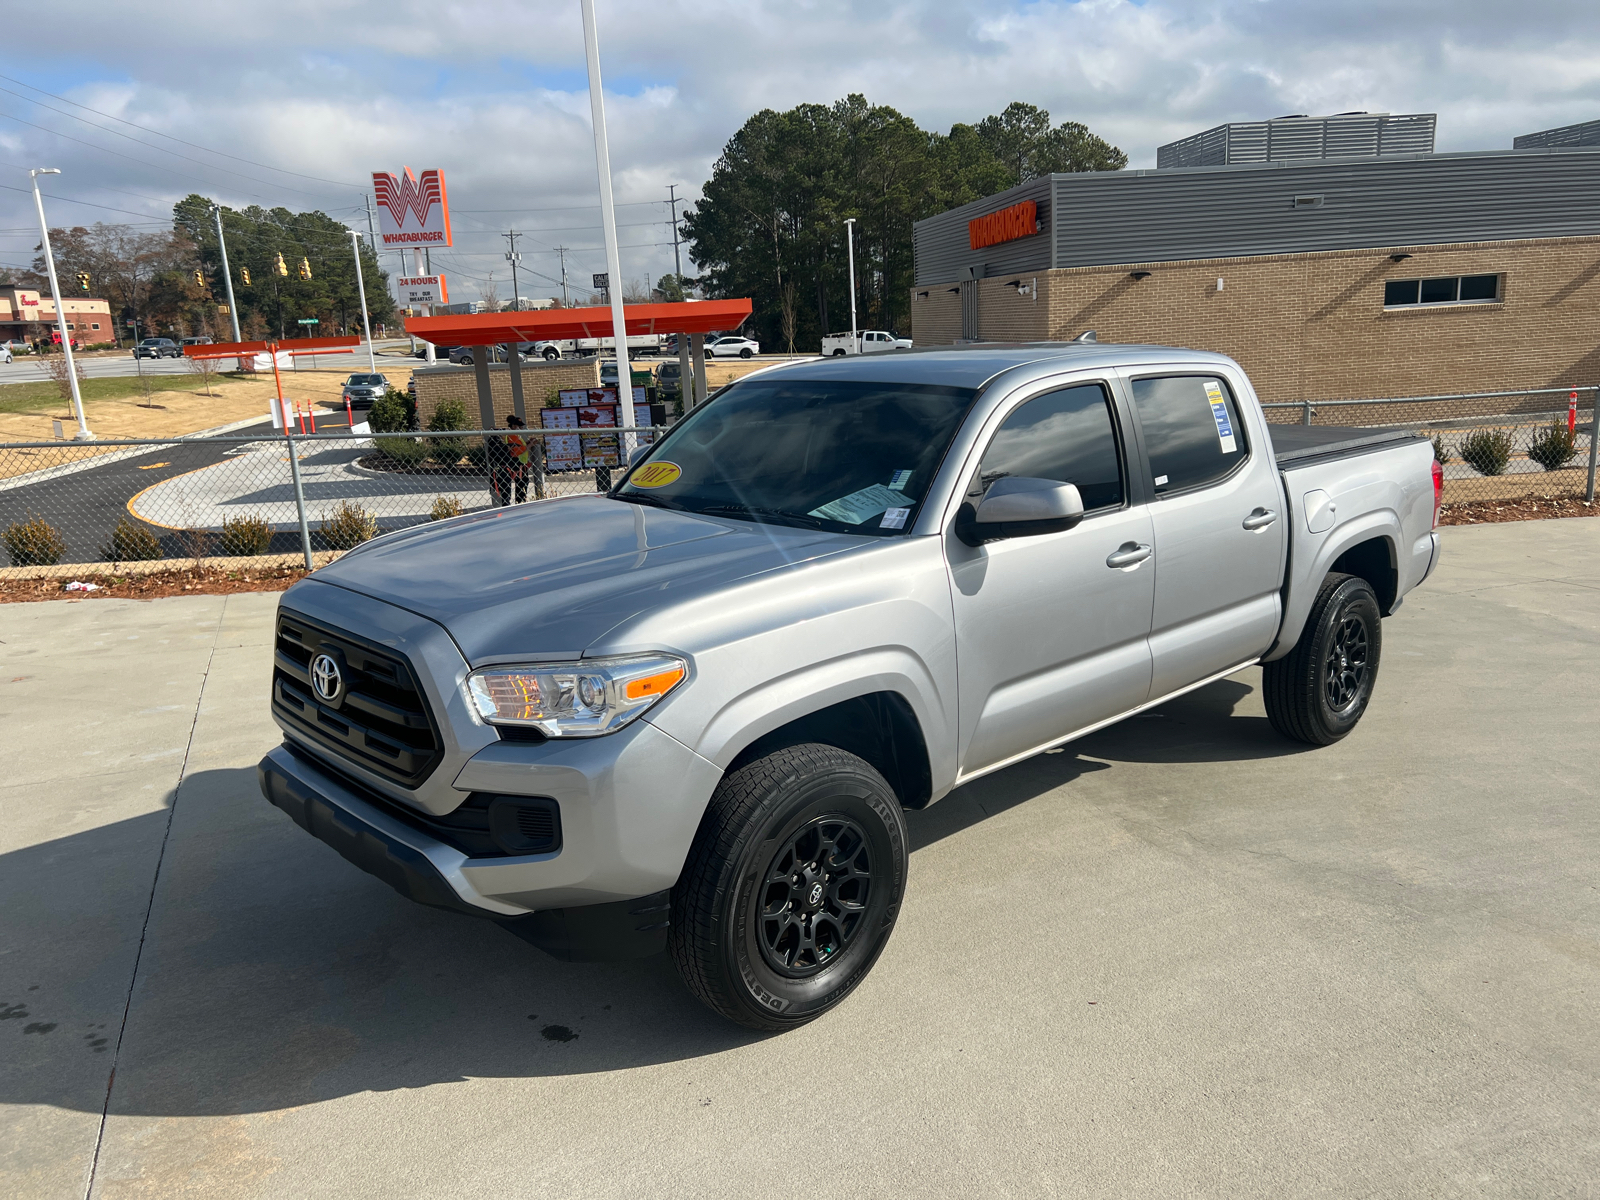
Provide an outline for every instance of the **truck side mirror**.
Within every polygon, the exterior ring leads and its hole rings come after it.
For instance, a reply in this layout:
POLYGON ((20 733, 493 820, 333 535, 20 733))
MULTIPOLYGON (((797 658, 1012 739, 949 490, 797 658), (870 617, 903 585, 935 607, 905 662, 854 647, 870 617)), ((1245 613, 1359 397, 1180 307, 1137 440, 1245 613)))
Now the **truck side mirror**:
POLYGON ((954 532, 969 546, 978 546, 987 541, 1042 535, 1072 529, 1082 520, 1084 509, 1079 491, 1074 484, 1032 477, 1004 477, 992 484, 974 511, 972 504, 963 504, 957 515, 954 532))

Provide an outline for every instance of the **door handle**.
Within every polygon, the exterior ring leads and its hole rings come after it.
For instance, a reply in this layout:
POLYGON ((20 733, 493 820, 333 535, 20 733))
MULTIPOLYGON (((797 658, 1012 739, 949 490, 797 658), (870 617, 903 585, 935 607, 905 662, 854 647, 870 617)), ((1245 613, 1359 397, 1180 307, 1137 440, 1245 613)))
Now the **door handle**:
POLYGON ((1278 516, 1275 511, 1258 507, 1245 518, 1242 524, 1245 530, 1255 530, 1265 528, 1274 522, 1278 516))
POLYGON ((1117 569, 1134 566, 1151 557, 1153 551, 1151 546, 1128 541, 1107 557, 1106 564, 1109 568, 1117 569))

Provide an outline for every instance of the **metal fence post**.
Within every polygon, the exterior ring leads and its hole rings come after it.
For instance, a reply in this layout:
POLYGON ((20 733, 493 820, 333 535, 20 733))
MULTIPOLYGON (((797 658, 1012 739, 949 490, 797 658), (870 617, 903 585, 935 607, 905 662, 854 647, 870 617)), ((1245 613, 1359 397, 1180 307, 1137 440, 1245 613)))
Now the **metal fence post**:
POLYGON ((295 440, 292 434, 286 434, 293 487, 298 516, 305 567, 308 572, 314 569, 307 512, 295 440))
POLYGON ((1303 411, 1302 424, 1308 426, 1312 424, 1313 418, 1313 410, 1309 398, 1303 402, 1303 411))
POLYGON ((1589 457, 1585 498, 1587 502, 1593 502, 1596 494, 1596 482, 1597 450, 1600 450, 1600 386, 1596 386, 1592 391, 1592 400, 1589 457))

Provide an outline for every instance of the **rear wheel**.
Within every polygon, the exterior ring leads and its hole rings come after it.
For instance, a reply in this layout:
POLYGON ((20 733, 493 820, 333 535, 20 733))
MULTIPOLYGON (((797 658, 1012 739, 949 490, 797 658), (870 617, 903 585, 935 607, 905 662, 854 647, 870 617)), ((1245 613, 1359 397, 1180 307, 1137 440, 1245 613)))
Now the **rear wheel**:
POLYGON ((907 833, 898 800, 882 776, 862 759, 827 744, 803 744, 778 751, 728 774, 713 795, 672 898, 673 923, 668 945, 686 985, 702 1001, 724 1017, 751 1028, 778 1032, 806 1023, 840 1003, 868 973, 890 936, 903 895, 907 866, 907 833))
POLYGON ((1263 667, 1264 702, 1271 725, 1283 736, 1314 745, 1328 745, 1345 737, 1359 722, 1371 699, 1381 656, 1381 614, 1375 593, 1365 579, 1332 573, 1323 582, 1297 644, 1288 655, 1263 667))
POLYGON ((753 352, 749 348, 745 348, 740 351, 740 357, 743 359, 749 359, 753 356, 753 352))
POLYGON ((841 348, 833 350, 832 354, 836 357, 841 357, 846 356, 846 350, 841 348))

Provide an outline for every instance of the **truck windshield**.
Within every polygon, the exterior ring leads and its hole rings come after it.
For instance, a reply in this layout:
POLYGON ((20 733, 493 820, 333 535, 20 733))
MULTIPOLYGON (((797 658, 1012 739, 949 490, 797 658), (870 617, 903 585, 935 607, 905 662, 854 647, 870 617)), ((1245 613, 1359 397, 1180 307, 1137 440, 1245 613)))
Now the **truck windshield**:
POLYGON ((615 498, 700 513, 876 536, 897 536, 908 529, 948 446, 975 397, 973 389, 940 386, 788 380, 753 380, 735 385, 679 423, 612 494, 615 498))

